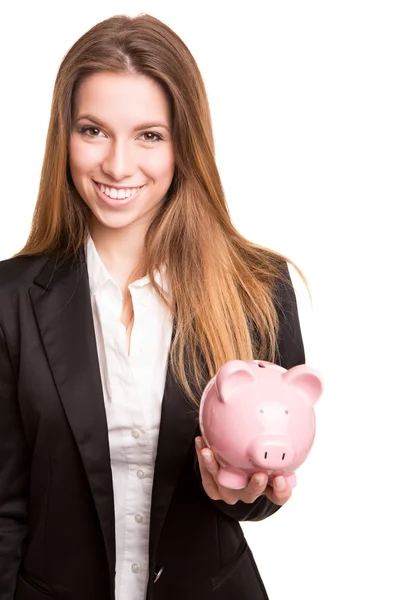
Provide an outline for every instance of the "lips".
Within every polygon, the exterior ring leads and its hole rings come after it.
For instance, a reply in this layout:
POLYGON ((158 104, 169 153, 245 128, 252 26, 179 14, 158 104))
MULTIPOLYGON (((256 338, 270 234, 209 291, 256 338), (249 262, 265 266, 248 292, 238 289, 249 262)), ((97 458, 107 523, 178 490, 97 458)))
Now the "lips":
POLYGON ((99 185, 104 185, 104 187, 112 188, 112 187, 116 189, 117 190, 130 190, 135 189, 139 187, 143 187, 144 183, 141 185, 111 185, 111 183, 104 183, 101 181, 96 181, 94 178, 93 181, 99 185))
MULTIPOLYGON (((134 188, 118 188, 121 189, 130 190, 134 193, 126 197, 122 198, 113 198, 102 192, 100 186, 105 184, 100 184, 93 180, 96 192, 100 199, 108 205, 112 207, 122 207, 127 205, 135 200, 141 192, 145 185, 134 188)), ((108 187, 107 185, 103 187, 108 187)))
POLYGON ((141 188, 144 184, 140 186, 122 187, 109 186, 100 182, 95 182, 98 187, 99 187, 101 191, 112 198, 124 199, 124 198, 135 194, 137 190, 141 188))
POLYGON ((139 187, 143 187, 145 184, 133 186, 117 186, 110 184, 101 182, 94 180, 93 180, 98 186, 103 185, 104 187, 113 188, 117 190, 122 189, 124 190, 129 189, 135 189, 139 187))

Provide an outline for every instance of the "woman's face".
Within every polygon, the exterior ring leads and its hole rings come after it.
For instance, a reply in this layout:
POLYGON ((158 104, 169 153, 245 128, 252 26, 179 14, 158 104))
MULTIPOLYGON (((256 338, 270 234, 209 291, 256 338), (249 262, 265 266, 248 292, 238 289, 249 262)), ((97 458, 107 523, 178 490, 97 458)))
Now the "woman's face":
POLYGON ((69 150, 69 161, 72 178, 78 192, 90 209, 100 228, 131 228, 138 234, 144 235, 152 219, 157 212, 172 182, 174 171, 174 158, 170 109, 166 94, 158 83, 147 76, 102 72, 92 75, 80 85, 76 94, 69 150))

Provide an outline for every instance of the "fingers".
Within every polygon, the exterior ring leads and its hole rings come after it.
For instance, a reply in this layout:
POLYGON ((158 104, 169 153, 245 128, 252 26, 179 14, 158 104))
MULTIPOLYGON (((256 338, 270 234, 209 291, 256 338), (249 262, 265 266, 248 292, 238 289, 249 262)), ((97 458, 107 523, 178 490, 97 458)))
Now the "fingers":
POLYGON ((243 496, 242 501, 249 503, 253 503, 260 495, 264 494, 266 488, 268 483, 268 475, 264 473, 255 473, 251 478, 247 486, 243 491, 243 496))
POLYGON ((289 483, 286 478, 282 476, 279 476, 274 478, 271 486, 267 486, 263 494, 270 499, 273 503, 281 506, 287 502, 290 498, 292 494, 292 489, 289 483))
POLYGON ((223 500, 226 504, 234 505, 240 498, 237 491, 226 488, 220 485, 217 479, 219 471, 219 467, 211 449, 205 446, 202 438, 196 438, 196 448, 202 480, 203 487, 209 497, 213 500, 223 500))
POLYGON ((209 474, 215 479, 218 477, 219 468, 212 451, 208 448, 201 450, 201 457, 202 461, 206 468, 209 474))
POLYGON ((217 500, 221 499, 216 478, 218 474, 218 466, 211 450, 209 449, 203 450, 205 445, 201 437, 197 437, 195 440, 196 449, 203 487, 208 496, 213 500, 217 500))
POLYGON ((264 495, 270 499, 274 504, 281 505, 285 504, 290 498, 292 493, 292 488, 284 476, 275 477, 270 483, 268 480, 268 475, 264 473, 254 473, 247 486, 241 490, 232 490, 224 487, 219 484, 217 479, 219 471, 219 466, 211 450, 205 446, 202 436, 195 439, 197 456, 204 489, 209 497, 214 500, 222 500, 227 503, 233 505, 239 500, 248 503, 253 503, 259 496, 264 495))

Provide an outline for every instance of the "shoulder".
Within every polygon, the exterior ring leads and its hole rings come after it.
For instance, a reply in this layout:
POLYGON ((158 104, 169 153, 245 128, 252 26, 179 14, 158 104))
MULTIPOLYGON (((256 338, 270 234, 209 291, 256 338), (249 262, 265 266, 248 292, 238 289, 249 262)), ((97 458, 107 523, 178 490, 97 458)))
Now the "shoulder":
POLYGON ((29 289, 35 278, 40 272, 49 259, 49 254, 43 254, 34 256, 19 256, 10 258, 0 261, 0 307, 7 298, 13 297, 20 292, 29 289))

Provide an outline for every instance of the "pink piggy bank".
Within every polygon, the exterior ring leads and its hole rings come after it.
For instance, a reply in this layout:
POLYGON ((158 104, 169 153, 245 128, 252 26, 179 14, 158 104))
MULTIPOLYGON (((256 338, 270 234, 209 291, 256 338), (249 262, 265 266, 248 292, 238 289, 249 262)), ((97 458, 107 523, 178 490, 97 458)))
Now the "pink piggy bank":
POLYGON ((315 435, 315 419, 314 406, 322 392, 322 381, 317 371, 306 365, 299 365, 287 370, 273 363, 257 360, 231 360, 223 365, 205 387, 200 403, 199 422, 204 441, 213 452, 220 468, 218 478, 219 484, 232 489, 241 489, 247 485, 252 474, 258 472, 266 472, 270 478, 279 475, 285 475, 292 486, 296 485, 295 471, 305 460, 313 444, 315 435))

